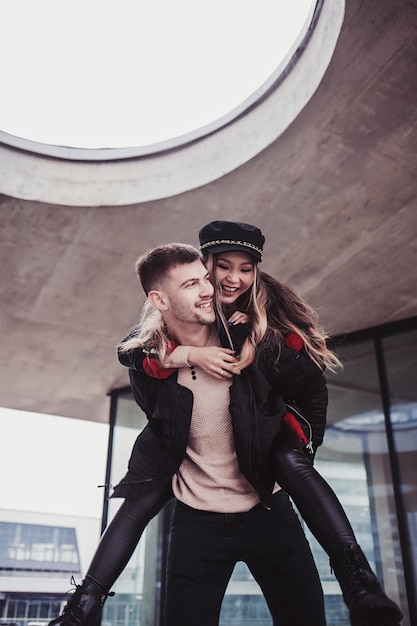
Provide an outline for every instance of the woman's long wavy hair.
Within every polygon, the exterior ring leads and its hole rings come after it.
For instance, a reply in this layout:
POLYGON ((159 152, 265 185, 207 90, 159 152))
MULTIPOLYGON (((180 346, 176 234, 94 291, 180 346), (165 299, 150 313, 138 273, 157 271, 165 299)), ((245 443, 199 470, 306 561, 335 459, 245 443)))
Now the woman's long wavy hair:
MULTIPOLYGON (((328 336, 319 325, 317 312, 289 287, 278 281, 266 273, 259 270, 258 263, 254 262, 254 280, 251 288, 236 301, 233 305, 235 309, 248 314, 250 333, 242 349, 239 360, 239 365, 242 369, 254 361, 257 353, 262 350, 266 350, 270 341, 277 341, 280 347, 284 338, 293 332, 300 336, 303 340, 306 351, 312 360, 321 368, 328 368, 331 372, 341 368, 342 364, 338 357, 328 348, 327 343, 328 336)), ((218 316, 227 330, 227 322, 220 300, 221 288, 216 278, 215 269, 218 255, 211 253, 206 256, 207 267, 215 287, 215 304, 218 316)))

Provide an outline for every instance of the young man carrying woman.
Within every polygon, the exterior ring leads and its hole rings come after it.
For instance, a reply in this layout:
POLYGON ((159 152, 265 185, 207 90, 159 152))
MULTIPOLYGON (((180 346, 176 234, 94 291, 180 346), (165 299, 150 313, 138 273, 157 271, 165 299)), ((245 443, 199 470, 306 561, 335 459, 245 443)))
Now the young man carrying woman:
MULTIPOLYGON (((102 540, 84 581, 69 602, 67 614, 55 620, 67 626, 77 626, 90 623, 134 548, 147 522, 169 500, 171 476, 177 498, 183 502, 176 514, 179 521, 171 564, 179 576, 181 561, 181 530, 192 517, 192 510, 214 512, 204 504, 211 497, 205 474, 196 481, 203 459, 198 454, 198 435, 189 443, 193 399, 184 390, 188 385, 178 385, 178 397, 184 401, 182 419, 174 418, 173 404, 154 400, 164 397, 168 383, 177 385, 178 372, 173 366, 192 373, 191 380, 208 373, 215 379, 231 383, 233 439, 239 470, 265 509, 274 498, 274 484, 278 483, 292 497, 304 519, 329 556, 332 567, 340 583, 353 626, 397 626, 402 617, 398 607, 386 597, 356 541, 350 525, 334 493, 313 467, 313 455, 323 438, 327 400, 327 392, 322 369, 339 365, 337 359, 327 348, 324 335, 318 328, 315 314, 293 291, 257 269, 262 257, 264 238, 258 228, 248 224, 220 221, 210 223, 200 231, 200 243, 218 295, 218 317, 231 323, 218 325, 224 349, 218 345, 206 346, 183 339, 194 335, 169 332, 171 309, 180 317, 183 311, 173 291, 169 297, 170 310, 160 308, 162 301, 157 299, 146 305, 141 323, 122 344, 119 354, 120 361, 130 367, 130 377, 135 398, 149 416, 149 427, 138 437, 129 464, 129 471, 114 493, 126 499, 102 540), (311 429, 306 438, 296 419, 308 417, 311 429), (71 619, 82 606, 78 621, 71 619), (173 350, 174 342, 185 344, 173 350)), ((146 293, 164 291, 164 281, 158 283, 160 289, 152 289, 152 281, 161 267, 156 264, 148 277, 140 276, 146 293)), ((195 308, 199 316, 194 325, 201 323, 211 306, 203 297, 195 308)))

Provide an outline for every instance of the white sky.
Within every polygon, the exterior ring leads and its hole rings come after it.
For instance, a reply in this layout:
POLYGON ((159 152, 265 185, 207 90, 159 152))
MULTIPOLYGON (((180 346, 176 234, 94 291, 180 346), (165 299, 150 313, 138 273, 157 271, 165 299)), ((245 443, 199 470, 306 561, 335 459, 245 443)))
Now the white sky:
MULTIPOLYGON (((81 420, 0 408, 0 474, 1 478, 0 499, 0 509, 6 509, 97 517, 101 517, 103 501, 103 490, 96 487, 104 483, 108 433, 108 425, 81 420)), ((130 451, 126 455, 126 466, 130 451)))
POLYGON ((181 135, 205 125, 231 111, 248 97, 271 76, 302 29, 316 0, 215 0, 205 3, 192 0, 72 0, 0 0, 1 37, 0 42, 0 77, 2 88, 0 103, 0 130, 39 142, 86 148, 143 146, 181 135))

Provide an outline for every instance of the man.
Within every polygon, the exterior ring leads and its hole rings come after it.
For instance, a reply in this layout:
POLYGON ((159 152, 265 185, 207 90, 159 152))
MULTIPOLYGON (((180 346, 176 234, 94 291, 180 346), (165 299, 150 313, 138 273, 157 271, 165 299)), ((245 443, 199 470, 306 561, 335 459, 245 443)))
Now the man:
POLYGON ((146 439, 147 452, 139 443, 131 458, 128 474, 116 489, 116 495, 124 496, 124 488, 143 480, 146 472, 150 480, 159 481, 171 475, 177 503, 173 521, 167 573, 166 626, 217 626, 225 589, 237 561, 244 561, 261 587, 276 626, 324 626, 325 622, 322 588, 308 543, 286 493, 275 486, 268 473, 267 452, 280 428, 280 422, 286 411, 282 400, 268 397, 268 385, 259 370, 253 378, 246 374, 218 381, 201 370, 187 366, 171 372, 155 366, 155 354, 161 359, 176 345, 193 346, 221 346, 216 327, 213 303, 213 288, 199 252, 195 248, 181 244, 171 244, 153 249, 139 260, 137 268, 148 302, 138 328, 122 348, 127 355, 134 347, 142 347, 143 360, 129 370, 134 397, 150 419, 146 439), (260 436, 258 415, 261 410, 270 430, 260 436), (145 373, 152 367, 153 379, 145 373), (149 434, 155 441, 149 447, 149 434))

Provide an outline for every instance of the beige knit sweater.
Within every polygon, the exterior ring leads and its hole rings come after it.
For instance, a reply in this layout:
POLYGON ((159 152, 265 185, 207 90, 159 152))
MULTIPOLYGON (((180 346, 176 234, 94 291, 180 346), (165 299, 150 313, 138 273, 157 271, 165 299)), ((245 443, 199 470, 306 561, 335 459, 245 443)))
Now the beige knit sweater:
MULTIPOLYGON (((247 511, 260 502, 255 490, 240 472, 234 445, 231 418, 229 410, 231 380, 218 380, 195 367, 196 379, 192 378, 190 367, 186 366, 189 348, 181 346, 170 357, 170 365, 178 368, 178 382, 192 391, 194 398, 193 410, 188 444, 186 455, 177 473, 173 478, 173 492, 178 499, 192 508, 209 511, 230 513, 247 511)), ((217 337, 214 333, 207 345, 220 345, 217 337)))

